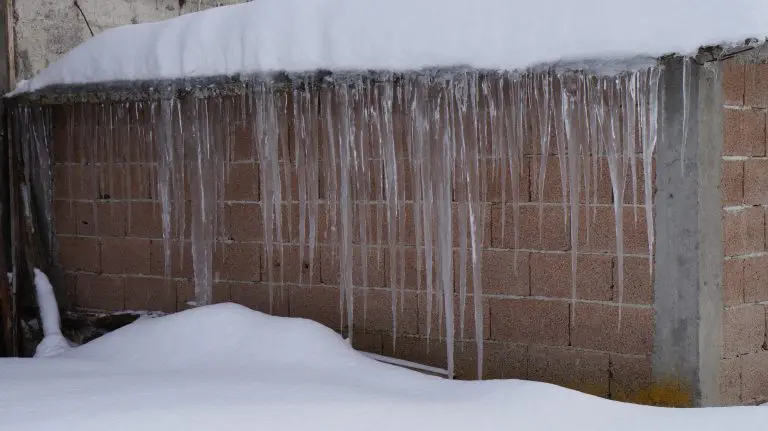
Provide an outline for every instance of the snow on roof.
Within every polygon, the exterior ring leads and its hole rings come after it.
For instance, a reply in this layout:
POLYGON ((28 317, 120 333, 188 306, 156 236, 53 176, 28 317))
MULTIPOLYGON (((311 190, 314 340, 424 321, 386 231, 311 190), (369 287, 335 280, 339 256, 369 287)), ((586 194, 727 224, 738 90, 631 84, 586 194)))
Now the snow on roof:
POLYGON ((35 91, 50 85, 100 83, 118 81, 174 79, 277 71, 298 72, 319 70, 411 70, 433 67, 467 66, 483 69, 515 70, 552 62, 589 59, 616 59, 641 56, 656 57, 672 53, 689 54, 706 45, 740 43, 751 37, 764 38, 768 33, 768 2, 763 0, 419 0, 257 0, 252 2, 206 10, 161 22, 131 25, 108 30, 85 42, 30 80, 19 83, 16 93, 35 91))
POLYGON ((429 376, 374 361, 356 351, 331 330, 309 320, 268 316, 234 304, 217 304, 154 319, 143 319, 88 343, 55 356, 35 359, 0 358, 0 428, 17 431, 58 430, 96 431, 239 430, 340 431, 365 429, 369 431, 413 430, 433 430, 600 431, 761 429, 768 420, 768 409, 761 407, 739 407, 719 409, 668 409, 620 403, 599 398, 544 383, 515 380, 461 382, 429 376))

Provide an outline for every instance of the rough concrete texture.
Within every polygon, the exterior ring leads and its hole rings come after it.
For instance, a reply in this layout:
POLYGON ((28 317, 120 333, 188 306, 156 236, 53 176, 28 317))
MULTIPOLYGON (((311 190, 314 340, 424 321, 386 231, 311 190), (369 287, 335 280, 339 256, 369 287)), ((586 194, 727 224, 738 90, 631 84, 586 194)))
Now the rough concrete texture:
POLYGON ((723 103, 722 72, 720 64, 710 63, 700 70, 699 79, 698 117, 699 123, 698 139, 699 187, 699 206, 700 244, 698 251, 700 264, 699 297, 699 320, 698 335, 699 353, 698 400, 700 405, 709 406, 721 404, 719 387, 720 359, 722 355, 723 277, 724 256, 723 227, 720 210, 721 204, 719 187, 722 173, 723 119, 721 107, 723 103))
POLYGON ((719 359, 722 353, 721 321, 722 317, 722 282, 723 260, 722 223, 720 219, 720 184, 722 140, 722 88, 716 66, 701 67, 693 62, 689 62, 689 92, 686 97, 683 85, 684 59, 669 61, 663 78, 664 92, 662 120, 662 134, 657 153, 658 166, 656 203, 657 239, 654 291, 656 318, 656 333, 653 356, 653 374, 655 382, 666 387, 675 386, 695 405, 719 405, 719 359), (685 139, 685 147, 679 144, 685 139), (684 121, 686 111, 689 117, 684 121))
MULTIPOLYGON (((17 80, 27 79, 91 36, 83 16, 75 6, 74 0, 16 0, 14 5, 15 9, 15 39, 16 65, 15 76, 17 80)), ((91 28, 95 34, 116 26, 156 21, 171 18, 180 14, 225 5, 244 2, 244 0, 187 0, 181 9, 178 0, 77 0, 91 28)))

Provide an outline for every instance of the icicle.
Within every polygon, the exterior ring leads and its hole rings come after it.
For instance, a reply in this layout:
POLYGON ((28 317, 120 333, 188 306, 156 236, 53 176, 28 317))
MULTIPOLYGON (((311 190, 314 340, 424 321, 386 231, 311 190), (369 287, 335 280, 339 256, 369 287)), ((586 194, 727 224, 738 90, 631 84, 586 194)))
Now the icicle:
MULTIPOLYGON (((339 174, 337 151, 335 124, 335 120, 333 112, 334 107, 333 96, 333 89, 327 88, 321 93, 325 96, 322 102, 323 106, 325 127, 324 132, 326 156, 326 163, 327 163, 325 176, 326 180, 326 207, 328 224, 326 235, 331 246, 331 258, 336 261, 339 254, 339 243, 337 234, 338 230, 339 174)), ((343 316, 345 295, 340 291, 339 300, 340 325, 343 325, 343 316)), ((339 277, 341 274, 342 268, 339 268, 339 277)))
MULTIPOLYGON (((293 89, 293 105, 294 141, 294 154, 297 170, 297 181, 299 213, 298 239, 299 251, 299 261, 302 266, 304 262, 306 243, 307 191, 307 150, 309 146, 307 124, 308 119, 304 114, 305 107, 308 103, 309 89, 305 88, 303 90, 297 89, 293 89)), ((303 281, 303 267, 299 274, 299 284, 301 285, 303 281)))
MULTIPOLYGON (((494 160, 498 160, 498 171, 494 170, 494 173, 498 172, 501 178, 509 172, 512 178, 511 171, 514 169, 511 163, 511 159, 512 155, 509 149, 510 141, 511 126, 507 123, 511 119, 511 115, 507 110, 507 106, 511 104, 506 101, 507 94, 511 89, 511 78, 509 74, 500 74, 498 77, 499 82, 498 95, 498 114, 495 116, 497 120, 493 127, 494 139, 495 155, 494 160)), ((507 209, 506 198, 506 189, 501 207, 502 209, 502 243, 506 247, 506 213, 507 209)), ((517 202, 513 195, 513 204, 517 202)))
MULTIPOLYGON (((101 172, 106 178, 99 178, 104 180, 108 184, 100 184, 102 190, 107 190, 107 193, 110 197, 115 196, 115 177, 113 168, 115 164, 115 149, 111 141, 108 137, 110 132, 110 119, 108 119, 107 110, 102 103, 99 107, 99 116, 97 128, 98 141, 94 144, 104 146, 104 152, 106 155, 106 160, 93 160, 96 162, 106 162, 106 164, 102 164, 100 169, 107 172, 101 172)), ((139 153, 138 160, 132 160, 130 156, 126 160, 121 160, 124 164, 126 171, 130 171, 132 167, 129 163, 135 161, 144 161, 143 154, 139 153)), ((139 149, 144 144, 140 141, 138 141, 139 149)), ((145 127, 151 127, 155 123, 151 123, 145 127)), ((150 112, 150 119, 151 121, 152 112, 150 112)))
MULTIPOLYGON (((158 101, 152 100, 149 104, 148 110, 149 122, 145 127, 146 131, 146 137, 147 141, 145 151, 141 158, 141 160, 152 165, 157 166, 158 163, 157 156, 159 150, 156 149, 156 140, 155 127, 157 124, 158 101)), ((158 189, 158 177, 157 179, 158 170, 155 169, 150 170, 148 189, 149 193, 155 193, 158 189)), ((214 170, 213 180, 216 181, 218 179, 214 170)), ((218 200, 214 201, 214 205, 218 204, 218 200)))
POLYGON ((551 112, 552 78, 551 73, 547 72, 542 75, 540 86, 537 86, 537 92, 540 88, 540 93, 536 95, 538 112, 537 111, 540 140, 540 147, 539 172, 537 177, 539 224, 539 230, 540 240, 543 230, 543 208, 546 179, 546 172, 549 154, 551 125, 551 112))
POLYGON ((618 294, 619 310, 618 327, 620 331, 622 314, 623 292, 624 287, 623 272, 624 255, 623 246, 623 208, 625 184, 625 165, 623 161, 625 152, 620 131, 621 109, 620 105, 621 101, 620 94, 621 84, 618 78, 610 80, 606 79, 608 106, 609 138, 607 142, 607 152, 613 195, 618 279, 618 294))
POLYGON ((266 268, 266 278, 269 288, 269 311, 272 312, 273 302, 273 285, 275 281, 273 276, 274 256, 274 215, 272 205, 274 201, 273 196, 275 186, 271 172, 273 166, 271 162, 272 156, 269 150, 268 137, 268 115, 267 96, 263 90, 254 84, 249 93, 249 103, 252 119, 251 130, 253 134, 252 143, 255 147, 259 161, 261 205, 264 247, 265 256, 264 261, 266 268))
MULTIPOLYGON (((443 121, 442 144, 438 146, 438 155, 434 159, 436 166, 435 176, 433 180, 438 190, 435 200, 437 212, 437 258, 439 265, 439 283, 443 298, 443 308, 444 312, 448 370, 448 378, 454 378, 454 344, 455 332, 453 307, 452 258, 453 252, 452 248, 451 203, 451 185, 453 158, 455 147, 454 127, 452 119, 448 112, 451 99, 448 94, 444 94, 442 117, 443 121)), ((448 87, 451 83, 446 83, 448 87)))
POLYGON ((637 77, 638 73, 633 73, 628 76, 624 82, 624 104, 623 108, 624 116, 625 132, 626 136, 624 140, 630 163, 632 183, 632 201, 634 218, 634 222, 637 223, 638 217, 638 200, 637 185, 638 181, 637 170, 637 156, 636 135, 637 131, 636 114, 636 105, 637 101, 636 86, 637 77))
POLYGON ((282 297, 284 289, 284 271, 285 267, 284 254, 282 204, 283 204, 280 157, 279 156, 280 140, 282 136, 278 113, 280 109, 279 104, 280 100, 271 86, 265 84, 261 90, 262 96, 266 102, 266 120, 264 133, 267 156, 270 189, 268 206, 271 207, 273 224, 274 243, 278 248, 279 269, 278 280, 282 297))
MULTIPOLYGON (((402 186, 406 180, 403 160, 401 158, 399 163, 396 162, 397 193, 398 198, 397 202, 399 214, 397 221, 397 225, 399 248, 399 260, 398 258, 400 296, 398 301, 399 307, 399 313, 403 315, 405 300, 405 273, 406 249, 405 245, 407 241, 406 234, 406 218, 404 212, 406 205, 405 201, 406 195, 406 191, 402 186)), ((393 79, 392 84, 395 96, 395 100, 397 109, 393 109, 393 132, 405 132, 405 126, 402 122, 404 111, 403 90, 403 86, 393 79), (398 115, 394 115, 395 111, 398 115)), ((398 133, 396 137, 393 133, 393 140, 395 159, 399 159, 398 155, 402 155, 405 149, 399 143, 406 139, 405 133, 398 133)))
MULTIPOLYGON (((34 109, 33 119, 30 125, 34 137, 35 161, 35 171, 30 173, 35 191, 37 208, 44 220, 52 220, 53 190, 53 176, 51 155, 52 151, 52 113, 50 107, 39 107, 34 109)), ((51 251, 54 240, 53 229, 43 224, 42 228, 41 237, 47 250, 51 251)))
POLYGON ((591 224, 590 211, 590 202, 592 190, 591 186, 593 161, 596 156, 593 152, 592 137, 592 131, 590 122, 589 95, 590 87, 587 76, 579 75, 578 77, 579 91, 580 95, 576 105, 578 111, 579 129, 579 139, 583 140, 581 146, 582 156, 581 163, 583 182, 583 199, 585 219, 584 220, 584 225, 586 232, 586 242, 589 243, 590 222, 591 224))
POLYGON ((164 275, 166 279, 170 279, 171 275, 171 219, 172 203, 171 199, 172 185, 172 173, 175 168, 174 163, 173 128, 173 124, 172 120, 174 99, 166 99, 161 101, 161 107, 158 143, 157 147, 158 151, 158 194, 161 204, 162 233, 163 239, 164 263, 164 275))
MULTIPOLYGON (((484 223, 484 216, 480 193, 482 180, 480 168, 480 154, 478 154, 478 146, 472 144, 469 148, 468 161, 468 188, 469 214, 471 249, 473 292, 474 315, 476 350, 476 362, 477 378, 482 380, 483 374, 484 348, 484 324, 481 275, 482 271, 481 249, 483 241, 484 223)), ((477 125, 479 116, 477 88, 477 82, 472 78, 469 85, 470 91, 470 125, 477 125)), ((470 132, 475 136, 470 136, 470 142, 476 142, 478 137, 474 134, 475 128, 470 127, 470 132)))
POLYGON ((422 130, 427 141, 422 143, 421 172, 420 184, 423 200, 422 204, 423 222, 424 250, 426 293, 426 323, 427 349, 429 349, 429 342, 431 334, 434 287, 434 249, 435 209, 436 211, 434 172, 434 159, 438 156, 433 151, 435 147, 434 143, 439 142, 437 138, 439 123, 439 102, 427 97, 431 82, 426 79, 420 80, 418 99, 420 105, 425 107, 426 118, 417 117, 417 126, 422 130))
MULTIPOLYGON (((561 183, 562 202, 564 222, 564 226, 568 228, 568 216, 569 188, 568 181, 569 179, 568 170, 567 147, 564 126, 563 109, 553 109, 554 113, 554 126, 560 171, 561 183)), ((558 80, 560 101, 560 107, 565 102, 561 99, 565 95, 564 84, 562 76, 558 76, 558 80)), ((553 106, 557 106, 557 102, 553 102, 553 106)))
POLYGON ((318 109, 319 109, 317 95, 313 93, 308 80, 304 81, 304 88, 306 101, 303 115, 307 122, 308 132, 307 159, 306 163, 308 167, 307 172, 307 179, 308 189, 307 193, 309 226, 308 248, 309 254, 309 286, 313 284, 315 254, 317 245, 317 221, 319 214, 319 202, 320 198, 319 193, 319 151, 318 146, 319 142, 317 117, 318 109))
MULTIPOLYGON (((469 202, 460 202, 458 206, 459 247, 459 260, 457 263, 459 266, 458 280, 460 288, 459 293, 460 304, 459 311, 460 339, 464 339, 466 299, 467 291, 467 246, 469 207, 469 202)), ((466 165, 462 165, 456 168, 458 172, 467 172, 466 165)))
POLYGON ((585 106, 587 118, 587 122, 590 160, 588 169, 591 173, 591 183, 592 197, 587 193, 585 200, 586 205, 585 210, 586 243, 590 243, 590 236, 592 220, 599 202, 599 185, 598 180, 600 172, 600 160, 603 156, 601 143, 604 137, 600 118, 602 118, 602 99, 603 95, 600 89, 600 79, 594 79, 587 83, 586 95, 587 101, 585 106))
POLYGON ((215 102, 214 119, 218 119, 211 122, 211 128, 210 139, 213 140, 212 145, 214 160, 214 172, 215 192, 217 197, 214 218, 214 243, 215 247, 220 247, 220 243, 216 239, 229 237, 223 222, 226 209, 224 198, 227 184, 226 177, 227 166, 226 151, 226 136, 228 124, 218 120, 224 118, 224 109, 221 97, 216 97, 215 102))
POLYGON ((369 280, 368 275, 368 264, 370 253, 370 248, 368 230, 372 197, 371 182, 372 175, 369 165, 371 161, 370 146, 370 123, 368 106, 370 102, 369 87, 362 82, 358 82, 357 101, 357 116, 360 123, 360 129, 357 152, 359 163, 358 181, 360 185, 358 189, 358 219, 360 235, 362 270, 363 300, 363 322, 365 331, 367 322, 369 280))
POLYGON ((278 103, 273 88, 263 83, 255 86, 251 93, 251 106, 254 124, 252 129, 256 135, 254 140, 260 165, 261 181, 261 204, 266 255, 265 260, 267 271, 267 281, 270 286, 270 312, 273 305, 274 284, 282 280, 284 261, 280 260, 280 278, 276 280, 273 269, 275 262, 275 247, 279 248, 278 252, 282 251, 283 242, 282 237, 282 200, 281 173, 279 157, 279 147, 280 131, 278 119, 278 103))
POLYGON ((645 197, 645 219, 648 237, 648 268, 653 275, 653 250, 655 237, 653 218, 653 155, 656 149, 656 145, 658 136, 659 94, 659 81, 661 77, 661 71, 657 68, 653 68, 649 71, 648 106, 649 114, 648 127, 649 131, 648 136, 648 148, 643 150, 643 165, 645 197))
POLYGON ((280 273, 279 277, 281 300, 285 298, 285 252, 286 242, 293 242, 292 212, 293 202, 295 198, 292 194, 292 166, 288 149, 289 134, 288 115, 289 103, 286 92, 277 90, 271 86, 268 90, 270 97, 275 99, 274 115, 277 134, 273 150, 278 184, 274 203, 276 211, 275 220, 279 222, 276 226, 278 236, 277 241, 279 247, 280 273), (282 217, 283 207, 285 203, 286 220, 282 217), (287 230, 287 238, 283 237, 283 230, 287 230), (288 222, 288 226, 283 226, 284 221, 288 222))
MULTIPOLYGON (((405 83, 406 87, 405 91, 408 102, 406 116, 409 123, 407 127, 409 134, 406 139, 408 158, 411 162, 412 169, 411 176, 412 209, 414 216, 414 224, 416 259, 416 288, 419 293, 422 288, 423 237, 423 223, 422 219, 423 193, 422 182, 424 181, 423 174, 424 157, 423 159, 424 143, 423 112, 425 108, 421 95, 421 88, 418 81, 409 78, 405 83)), ((431 320, 428 315, 427 321, 431 320)))
POLYGON ((579 96, 571 93, 578 93, 579 89, 568 89, 572 77, 560 75, 560 91, 561 113, 563 132, 560 139, 563 143, 558 145, 567 149, 567 165, 569 192, 570 220, 571 276, 571 307, 570 311, 571 321, 571 326, 575 325, 575 309, 577 297, 577 258, 579 234, 579 209, 581 165, 580 145, 583 141, 577 138, 574 128, 574 114, 579 96))
POLYGON ((524 99, 525 85, 523 84, 522 77, 513 82, 513 90, 510 106, 512 107, 514 115, 513 122, 514 126, 508 129, 510 136, 506 139, 511 145, 508 151, 510 159, 509 166, 511 178, 512 189, 514 225, 514 234, 513 238, 514 250, 514 260, 513 265, 515 273, 517 273, 518 254, 520 247, 519 241, 520 237, 520 203, 522 199, 520 181, 521 175, 524 170, 525 137, 524 132, 525 128, 524 117, 525 104, 524 99))
POLYGON ((392 108, 394 96, 392 86, 388 84, 383 84, 382 93, 375 97, 375 102, 379 108, 380 140, 382 144, 381 152, 383 157, 387 215, 387 223, 388 229, 387 233, 389 262, 389 284, 391 291, 393 349, 396 342, 398 306, 396 266, 397 252, 397 222, 400 212, 398 206, 399 202, 398 189, 397 164, 392 117, 392 108))
MULTIPOLYGON (((178 134, 182 138, 174 140, 174 157, 172 173, 172 186, 174 193, 174 201, 176 204, 175 217, 177 221, 177 236, 180 241, 180 256, 184 256, 186 233, 186 198, 185 185, 187 180, 186 169, 185 168, 187 161, 186 145, 184 136, 183 117, 181 108, 178 104, 174 104, 178 117, 178 134)), ((184 258, 180 258, 180 267, 183 269, 184 258)))
POLYGON ((233 113, 232 114, 234 101, 231 97, 224 100, 222 123, 225 128, 224 139, 224 154, 223 159, 225 162, 225 183, 230 185, 231 175, 231 168, 234 157, 233 148, 233 113))
MULTIPOLYGON (((478 132, 480 163, 480 172, 483 173, 491 172, 495 174, 492 167, 495 163, 492 158, 492 150, 491 142, 489 138, 489 122, 487 105, 488 99, 488 76, 483 77, 479 75, 472 75, 474 81, 478 88, 474 89, 473 103, 475 104, 477 118, 475 123, 479 125, 478 132), (491 159, 489 163, 489 156, 491 156, 491 159)), ((480 199, 483 202, 488 202, 488 188, 489 186, 488 175, 483 175, 481 184, 480 199)), ((506 197, 506 181, 502 189, 502 206, 506 197)))
MULTIPOLYGON (((67 151, 68 153, 67 162, 76 162, 74 151, 76 139, 75 138, 75 109, 73 105, 72 112, 69 113, 68 118, 68 136, 67 151)), ((74 190, 73 187, 71 172, 67 171, 67 189, 71 191, 74 190)), ((68 216, 73 217, 73 200, 68 200, 68 216)), ((122 132, 119 136, 123 136, 122 132)), ((19 138, 24 139, 21 136, 19 138)))
POLYGON ((653 255, 655 235, 654 229, 653 204, 653 157, 657 143, 658 131, 658 105, 660 72, 659 68, 653 68, 642 73, 641 78, 642 85, 640 89, 643 93, 640 99, 642 104, 640 109, 641 119, 641 127, 643 131, 642 155, 643 159, 644 187, 644 204, 648 244, 649 262, 649 272, 653 274, 653 255))
POLYGON ((353 209, 351 193, 351 173, 352 169, 351 162, 352 156, 351 151, 352 141, 354 137, 353 126, 350 121, 351 114, 349 88, 343 85, 336 88, 340 107, 340 135, 338 140, 340 165, 340 217, 341 229, 340 258, 339 263, 341 275, 340 280, 341 297, 346 297, 347 311, 348 339, 352 341, 353 333, 353 290, 352 275, 353 267, 352 244, 352 213, 353 209))
MULTIPOLYGON (((458 111, 454 114, 458 124, 458 129, 453 129, 456 137, 455 145, 458 151, 455 164, 455 174, 456 183, 454 187, 460 194, 457 198, 458 206, 459 250, 458 272, 459 292, 459 316, 460 340, 464 339, 467 286, 467 257, 468 215, 470 202, 468 181, 471 175, 468 164, 468 147, 465 137, 465 129, 464 120, 467 114, 467 106, 466 81, 463 79, 454 81, 454 98, 453 103, 458 106, 458 111)), ((470 145, 476 145, 473 141, 470 145)))
POLYGON ((217 199, 215 194, 214 171, 214 157, 210 137, 209 121, 206 102, 195 99, 191 102, 193 111, 191 115, 192 123, 192 133, 186 141, 191 150, 196 154, 190 188, 193 192, 192 207, 192 251, 195 286, 195 305, 200 306, 210 304, 212 299, 213 277, 213 253, 215 228, 214 221, 214 215, 217 199))

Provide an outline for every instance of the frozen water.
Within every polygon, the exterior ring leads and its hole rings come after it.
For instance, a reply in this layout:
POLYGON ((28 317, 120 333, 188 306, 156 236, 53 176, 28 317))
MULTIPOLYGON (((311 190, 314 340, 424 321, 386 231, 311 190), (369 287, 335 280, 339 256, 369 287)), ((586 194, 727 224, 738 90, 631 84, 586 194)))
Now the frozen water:
MULTIPOLYGON (((611 76, 558 71, 417 73, 383 75, 376 79, 337 75, 320 83, 298 78, 290 89, 270 81, 254 81, 247 87, 239 123, 251 131, 250 147, 252 164, 258 166, 263 281, 269 288, 271 310, 274 289, 284 290, 287 282, 313 285, 320 248, 335 269, 323 268, 323 281, 338 280, 340 326, 350 340, 367 320, 367 287, 389 289, 392 334, 400 334, 407 301, 422 298, 417 308, 428 340, 440 339, 445 346, 449 375, 454 376, 453 349, 471 335, 477 344, 477 375, 482 376, 484 324, 482 268, 491 180, 498 184, 503 208, 510 205, 512 218, 502 224, 504 247, 520 251, 521 204, 530 205, 524 182, 531 178, 530 192, 537 199, 540 231, 552 228, 542 222, 547 202, 547 159, 557 157, 563 189, 562 205, 571 261, 571 320, 578 309, 577 270, 580 247, 589 241, 589 231, 599 199, 598 177, 606 164, 610 177, 615 227, 617 274, 616 301, 620 311, 624 296, 624 209, 644 207, 651 260, 653 252, 653 159, 658 136, 658 98, 661 69, 656 66, 611 76), (302 275, 287 274, 286 249, 297 246, 302 275), (638 175, 638 151, 642 160, 643 204, 637 202, 638 175), (370 286, 369 261, 375 261, 382 286, 370 286), (465 333, 471 317, 475 334, 465 333)), ((130 129, 143 137, 132 151, 142 151, 157 167, 156 190, 161 209, 164 268, 166 280, 173 276, 175 250, 191 242, 195 297, 193 303, 199 306, 213 302, 215 247, 227 240, 221 215, 228 162, 233 150, 232 129, 218 120, 236 116, 235 98, 187 98, 114 107, 110 105, 87 105, 81 114, 99 121, 79 127, 86 140, 121 122, 133 111, 130 129), (186 199, 190 199, 190 232, 184 226, 186 199), (138 124, 148 114, 148 122, 138 124)), ((25 139, 50 134, 50 115, 37 108, 16 107, 13 114, 25 139), (36 112, 36 121, 22 122, 36 112)), ((40 138, 28 147, 36 152, 26 160, 40 164, 37 195, 44 209, 49 205, 50 189, 48 138, 40 138)), ((118 139, 108 139, 106 145, 94 149, 93 160, 124 149, 118 139)))
POLYGON ((216 150, 211 140, 210 121, 207 101, 195 99, 192 104, 188 119, 191 126, 191 134, 183 136, 188 148, 195 152, 189 168, 191 173, 189 186, 192 194, 192 217, 191 234, 193 267, 195 284, 195 302, 198 306, 210 304, 212 300, 213 272, 213 257, 216 232, 216 211, 218 200, 216 182, 218 178, 215 174, 216 150))
MULTIPOLYGON (((171 278, 172 262, 171 246, 172 234, 172 203, 177 201, 173 199, 171 194, 174 184, 172 179, 175 163, 173 128, 174 99, 161 101, 161 119, 158 123, 158 141, 157 145, 158 151, 158 195, 161 201, 162 217, 164 261, 164 275, 166 279, 171 278)), ((153 119, 155 114, 153 109, 153 119)))

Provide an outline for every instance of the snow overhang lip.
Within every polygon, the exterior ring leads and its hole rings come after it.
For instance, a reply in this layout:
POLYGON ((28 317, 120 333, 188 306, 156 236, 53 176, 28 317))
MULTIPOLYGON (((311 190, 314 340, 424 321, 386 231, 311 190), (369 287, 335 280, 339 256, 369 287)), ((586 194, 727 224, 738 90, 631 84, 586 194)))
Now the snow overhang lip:
MULTIPOLYGON (((163 99, 192 95, 196 97, 208 97, 218 95, 240 95, 249 86, 259 82, 268 82, 289 88, 294 85, 319 85, 339 79, 352 79, 368 82, 389 78, 394 75, 419 74, 430 77, 448 76, 465 71, 472 70, 487 73, 521 73, 551 70, 562 72, 605 74, 619 74, 667 61, 681 55, 674 53, 657 58, 648 56, 625 57, 618 59, 572 59, 532 66, 522 71, 479 69, 461 65, 399 71, 377 70, 318 70, 306 72, 288 72, 282 71, 247 73, 232 75, 207 76, 146 81, 119 81, 53 85, 29 92, 16 90, 6 94, 4 98, 23 103, 54 104, 163 99)), ((723 60, 761 48, 768 48, 767 41, 753 38, 738 44, 703 46, 693 58, 699 64, 723 60)))
POLYGON ((22 103, 54 104, 92 102, 165 99, 172 97, 183 97, 190 94, 200 97, 241 94, 249 87, 260 82, 267 82, 278 88, 309 85, 324 85, 338 80, 366 82, 382 81, 394 77, 414 74, 433 79, 448 78, 459 73, 470 71, 478 71, 484 74, 517 74, 550 71, 569 73, 586 73, 598 75, 616 75, 658 64, 660 59, 645 56, 615 60, 569 60, 533 66, 525 70, 508 71, 504 70, 480 69, 462 65, 399 71, 383 70, 318 70, 307 72, 262 72, 246 74, 210 76, 156 80, 118 81, 53 85, 29 92, 16 90, 5 95, 5 99, 14 100, 22 103))

